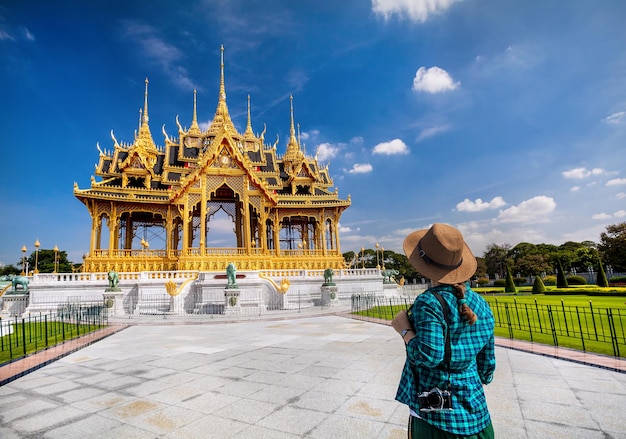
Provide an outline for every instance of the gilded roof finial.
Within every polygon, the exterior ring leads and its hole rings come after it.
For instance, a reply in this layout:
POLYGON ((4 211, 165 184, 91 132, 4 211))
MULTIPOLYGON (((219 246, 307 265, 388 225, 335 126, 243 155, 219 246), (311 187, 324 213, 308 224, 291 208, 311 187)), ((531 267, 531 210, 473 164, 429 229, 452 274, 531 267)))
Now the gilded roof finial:
POLYGON ((194 89, 194 93, 193 114, 191 126, 189 130, 189 134, 200 135, 201 133, 197 120, 197 91, 198 90, 194 89))
POLYGON ((220 127, 224 127, 228 131, 232 133, 237 133, 229 114, 226 102, 226 97, 224 75, 224 48, 222 44, 220 49, 221 53, 220 60, 220 87, 218 104, 214 118, 209 128, 209 132, 216 130, 220 127))
POLYGON ((220 49, 221 53, 221 57, 220 70, 221 70, 220 77, 220 90, 219 99, 225 101, 226 99, 225 85, 224 76, 224 47, 222 44, 220 49))
POLYGON ((250 95, 248 95, 247 98, 247 126, 244 135, 246 137, 254 136, 254 135, 251 124, 251 112, 250 99, 250 95))
POLYGON ((299 145, 295 135, 294 113, 293 106, 293 97, 294 96, 290 95, 290 135, 285 156, 285 160, 294 160, 298 158, 299 154, 299 145))
POLYGON ((144 106, 143 117, 142 122, 147 124, 149 120, 148 113, 148 84, 149 82, 147 77, 146 76, 145 83, 144 106))

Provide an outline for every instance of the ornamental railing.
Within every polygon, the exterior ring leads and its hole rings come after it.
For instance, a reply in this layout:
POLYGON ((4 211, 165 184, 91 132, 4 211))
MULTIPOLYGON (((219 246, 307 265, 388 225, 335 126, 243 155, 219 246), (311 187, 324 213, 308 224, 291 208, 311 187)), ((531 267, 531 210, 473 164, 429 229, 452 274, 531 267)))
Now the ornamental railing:
MULTIPOLYGON (((626 357, 626 309, 594 307, 591 301, 588 306, 549 305, 549 304, 507 302, 494 300, 489 303, 495 318, 496 335, 521 340, 571 348, 589 352, 601 353, 618 357, 626 357)), ((391 320, 396 313, 411 306, 414 298, 408 297, 380 298, 370 295, 354 295, 352 299, 352 312, 369 318, 391 320)))

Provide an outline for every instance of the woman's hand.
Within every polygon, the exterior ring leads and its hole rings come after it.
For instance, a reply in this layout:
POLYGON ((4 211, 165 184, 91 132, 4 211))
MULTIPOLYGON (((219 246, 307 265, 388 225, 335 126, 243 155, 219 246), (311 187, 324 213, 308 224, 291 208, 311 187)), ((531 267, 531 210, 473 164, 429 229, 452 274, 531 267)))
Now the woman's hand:
POLYGON ((402 330, 406 329, 410 329, 411 327, 406 310, 399 311, 391 322, 392 327, 400 334, 402 330))

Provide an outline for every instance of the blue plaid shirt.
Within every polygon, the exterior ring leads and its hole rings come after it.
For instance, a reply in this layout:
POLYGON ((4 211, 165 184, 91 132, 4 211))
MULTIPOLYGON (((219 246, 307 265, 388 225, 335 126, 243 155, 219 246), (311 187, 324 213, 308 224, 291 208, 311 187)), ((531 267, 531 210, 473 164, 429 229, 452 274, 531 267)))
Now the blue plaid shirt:
POLYGON ((406 346, 407 357, 395 399, 407 405, 428 423, 442 430, 464 436, 476 434, 488 426, 491 421, 482 385, 492 381, 496 363, 494 347, 494 318, 490 308, 484 299, 467 286, 466 295, 467 303, 479 318, 473 326, 461 319, 458 309, 458 303, 452 286, 443 285, 432 288, 418 296, 408 313, 409 319, 417 335, 406 346), (453 411, 420 412, 417 394, 429 391, 434 387, 451 390, 453 411), (448 304, 450 311, 450 321, 451 357, 450 372, 437 368, 444 359, 445 345, 446 323, 441 305, 434 295, 429 292, 434 290, 438 292, 448 304), (417 386, 414 372, 418 375, 417 386))

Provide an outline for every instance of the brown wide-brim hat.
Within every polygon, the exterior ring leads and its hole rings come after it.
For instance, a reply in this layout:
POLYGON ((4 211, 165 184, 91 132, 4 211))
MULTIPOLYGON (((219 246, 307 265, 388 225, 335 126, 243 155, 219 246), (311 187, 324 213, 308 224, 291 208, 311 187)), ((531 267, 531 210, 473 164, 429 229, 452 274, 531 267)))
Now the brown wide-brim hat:
POLYGON ((449 225, 437 223, 429 229, 415 231, 406 237, 403 244, 403 249, 411 264, 419 273, 433 281, 446 284, 454 284, 467 281, 473 276, 477 268, 477 261, 459 230, 449 225))

